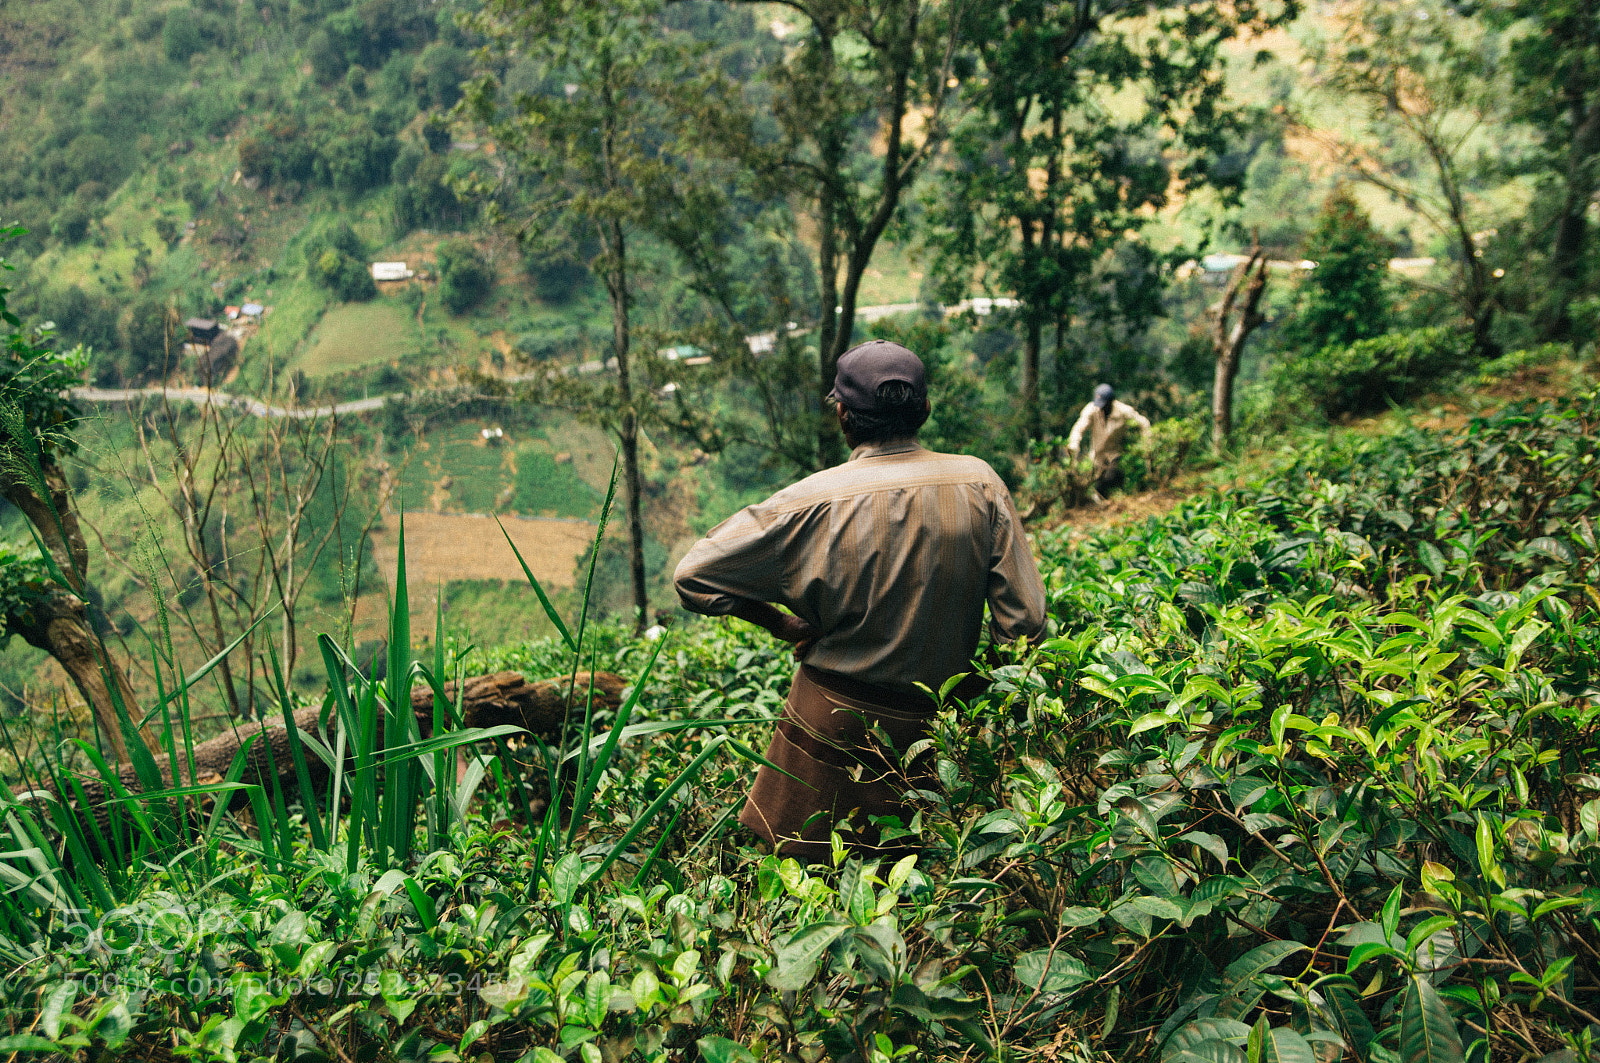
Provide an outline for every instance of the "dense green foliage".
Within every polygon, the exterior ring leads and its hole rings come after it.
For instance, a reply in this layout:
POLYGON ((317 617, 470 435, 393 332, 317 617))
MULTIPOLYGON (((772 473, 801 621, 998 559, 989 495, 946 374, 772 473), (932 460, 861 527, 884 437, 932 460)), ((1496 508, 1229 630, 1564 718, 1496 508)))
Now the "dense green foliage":
POLYGON ((466 241, 447 241, 439 245, 436 252, 440 278, 439 293, 444 305, 453 313, 464 313, 484 301, 492 289, 495 279, 492 268, 472 244, 466 241))
MULTIPOLYGON (((0 1050, 79 1059, 800 1063, 1039 1057, 1136 1063, 1590 1063, 1600 1022, 1597 395, 1512 407, 1452 432, 1312 442, 1311 426, 1437 393, 1467 370, 1518 381, 1585 346, 1475 359, 1546 336, 1588 344, 1598 312, 1592 206, 1600 133, 1593 6, 1579 0, 1344 4, 886 0, 769 5, 641 0, 265 0, 261 3, 36 0, 24 17, 0 5, 0 209, 28 220, 19 293, 0 288, 8 449, 70 458, 62 478, 97 503, 92 579, 116 585, 113 630, 149 647, 137 704, 117 706, 140 797, 61 713, 0 723, 25 795, 0 799, 0 1050), (935 405, 924 442, 986 458, 1028 503, 1087 501, 1090 484, 1050 439, 1104 377, 1158 422, 1122 459, 1132 488, 1162 486, 1202 458, 1218 276, 1202 260, 1256 230, 1274 263, 1266 323, 1245 356, 1239 438, 1302 443, 1258 482, 1199 497, 1137 528, 1038 533, 1054 626, 1043 646, 984 647, 986 693, 964 704, 938 691, 936 773, 899 861, 798 864, 766 854, 732 820, 794 663, 780 646, 731 622, 681 622, 650 642, 591 614, 643 599, 692 536, 832 452, 822 392, 844 335, 900 338, 926 357, 935 405), (475 650, 469 621, 415 649, 403 562, 379 643, 370 514, 417 504, 586 519, 606 487, 587 422, 625 439, 634 549, 602 534, 580 560, 580 587, 515 603, 553 639, 475 650), (325 465, 285 456, 278 422, 139 409, 81 447, 71 387, 185 381, 182 319, 248 302, 240 392, 397 400, 328 436, 325 465), (546 678, 593 666, 625 672, 633 688, 619 710, 580 705, 557 739, 461 731, 444 680, 505 667, 546 678), (258 784, 232 769, 170 787, 228 699, 278 720, 319 708, 291 744, 297 787, 258 784), (308 592, 297 620, 224 606, 296 573, 308 592), (407 259, 417 276, 378 291, 372 259, 407 259), (436 688, 430 737, 406 708, 421 685, 436 688), (310 651, 313 606, 349 626, 310 651), (298 564, 287 530, 335 543, 298 564), (1387 270, 1391 253, 1438 259, 1412 277, 1387 270), (850 317, 865 300, 901 304, 889 318, 850 317)), ((56 574, 3 513, 0 616, 18 616, 56 574)))
POLYGON ((1407 331, 1397 331, 1355 341, 1347 346, 1331 345, 1289 359, 1278 369, 1278 384, 1283 397, 1304 395, 1316 409, 1329 417, 1382 409, 1386 403, 1399 403, 1437 389, 1440 383, 1467 364, 1469 353, 1465 336, 1451 329, 1437 326, 1407 331))
POLYGON ((1304 247, 1304 257, 1315 264, 1299 287, 1295 314, 1282 330, 1283 342, 1291 349, 1310 354, 1331 346, 1346 347, 1359 341, 1383 335, 1392 325, 1392 298, 1386 269, 1393 248, 1374 228, 1348 186, 1341 186, 1328 198, 1304 247))
MULTIPOLYGON (((1040 648, 992 648, 989 692, 968 704, 945 700, 934 738, 940 784, 908 831, 920 851, 891 866, 846 858, 808 868, 751 851, 726 831, 747 768, 718 752, 776 711, 791 663, 771 643, 716 621, 650 645, 605 629, 591 654, 637 674, 636 703, 575 725, 579 784, 542 817, 526 805, 515 760, 487 761, 494 782, 470 808, 434 762, 448 742, 421 746, 413 795, 359 783, 374 841, 331 805, 287 816, 259 793, 257 841, 214 818, 198 850, 159 870, 161 827, 133 863, 101 880, 87 860, 65 868, 39 847, 5 904, 7 953, 26 973, 9 983, 9 1005, 28 1029, 8 1046, 142 1053, 158 1037, 196 1058, 445 1058, 485 1052, 526 1060, 706 1057, 895 1058, 1052 1043, 1075 1056, 1172 1062, 1356 1058, 1364 1063, 1480 1060, 1567 1048, 1586 1055, 1600 940, 1600 731, 1593 699, 1597 392, 1568 402, 1512 407, 1449 437, 1418 431, 1304 455, 1253 486, 1193 500, 1169 517, 1076 545, 1067 532, 1040 540, 1056 632, 1040 648), (219 859, 224 844, 259 858, 215 879, 192 861, 219 859), (56 900, 99 880, 107 896, 56 900), (384 835, 416 815, 415 836, 384 835)), ((328 703, 340 731, 355 736, 392 691, 345 675, 328 703)), ((556 672, 573 659, 560 640, 462 662, 556 672)), ((10 830, 33 830, 35 811, 13 804, 10 830)), ((442 644, 425 678, 453 671, 442 644)), ((133 804, 166 825, 159 800, 133 804)))
POLYGON ((309 240, 304 249, 308 276, 342 300, 355 301, 370 299, 377 295, 377 290, 367 265, 365 247, 347 223, 341 221, 331 225, 309 240))

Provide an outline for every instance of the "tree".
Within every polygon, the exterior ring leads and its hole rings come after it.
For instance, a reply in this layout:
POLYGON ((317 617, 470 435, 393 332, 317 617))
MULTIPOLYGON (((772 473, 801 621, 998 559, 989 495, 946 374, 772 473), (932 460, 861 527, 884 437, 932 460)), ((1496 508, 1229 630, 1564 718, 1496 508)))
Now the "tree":
POLYGON ((185 5, 172 8, 167 14, 162 29, 162 45, 167 58, 176 62, 186 62, 195 53, 202 49, 203 43, 200 24, 195 13, 185 5))
POLYGON ((139 383, 153 375, 163 376, 176 365, 181 341, 177 339, 178 317, 172 307, 158 294, 147 289, 132 303, 121 331, 123 344, 126 354, 119 367, 125 384, 139 383))
MULTIPOLYGON (((49 332, 24 330, 18 317, 8 310, 5 295, 11 290, 0 285, 0 325, 8 329, 0 349, 0 494, 26 517, 38 549, 0 549, 0 635, 17 635, 56 658, 90 707, 119 760, 127 760, 124 722, 136 707, 126 678, 89 619, 88 551, 71 490, 59 461, 77 446, 69 428, 78 415, 68 390, 80 384, 86 360, 81 348, 63 353, 51 348, 49 332)), ((24 229, 0 229, 0 244, 21 235, 24 229)), ((143 738, 153 749, 158 747, 148 726, 143 738)), ((0 257, 0 269, 13 268, 0 257)))
MULTIPOLYGON (((649 624, 639 450, 640 404, 649 398, 636 387, 632 314, 635 297, 634 246, 675 198, 670 149, 694 86, 681 41, 660 26, 658 5, 650 0, 490 0, 477 24, 503 56, 515 53, 532 67, 534 89, 501 96, 501 83, 486 72, 472 86, 467 100, 474 114, 490 128, 502 156, 516 166, 514 196, 496 210, 512 210, 519 238, 536 240, 541 232, 578 222, 592 229, 598 250, 588 264, 606 288, 612 323, 610 355, 615 361, 615 381, 585 395, 582 404, 613 428, 620 442, 630 535, 630 566, 638 630, 649 624)), ((558 374, 550 386, 564 386, 558 374)))
POLYGON ((1548 258, 1535 308, 1541 333, 1546 340, 1569 339, 1571 332, 1570 303, 1584 292, 1591 278, 1586 256, 1592 242, 1588 214, 1600 185, 1600 4, 1594 0, 1495 0, 1484 7, 1490 25, 1514 31, 1508 54, 1512 91, 1506 94, 1511 115, 1532 127, 1539 137, 1543 157, 1538 168, 1549 177, 1554 204, 1548 258))
POLYGON ((436 250, 440 281, 439 286, 441 300, 447 309, 456 314, 464 313, 481 303, 489 294, 496 282, 493 269, 469 240, 459 239, 442 242, 436 250))
POLYGON ((305 251, 308 277, 345 301, 362 301, 376 297, 377 291, 366 262, 366 251, 360 240, 346 222, 340 221, 325 228, 308 241, 305 251))
POLYGON ((1215 357, 1215 370, 1212 400, 1212 444, 1218 450, 1226 445, 1232 430, 1233 391, 1244 348, 1251 333, 1266 320, 1258 308, 1267 285, 1267 261, 1257 236, 1253 241, 1248 259, 1237 266, 1230 277, 1222 299, 1210 311, 1212 318, 1212 344, 1215 357))
POLYGON ((1451 249, 1452 283, 1447 287, 1423 285, 1455 301, 1470 330, 1475 355, 1492 358, 1500 350, 1492 335, 1498 300, 1499 275, 1485 258, 1484 241, 1491 227, 1483 222, 1484 211, 1468 182, 1468 166, 1474 142, 1494 115, 1500 71, 1478 25, 1441 0, 1419 0, 1417 4, 1396 5, 1383 0, 1362 0, 1341 19, 1336 37, 1313 48, 1317 85, 1343 106, 1355 105, 1363 111, 1363 137, 1320 135, 1360 178, 1394 195, 1432 227, 1451 249))
POLYGON ((833 464, 841 450, 836 421, 820 415, 839 357, 851 344, 859 289, 876 249, 912 186, 946 137, 945 109, 952 92, 952 69, 969 5, 920 0, 785 0, 784 5, 803 18, 783 59, 767 71, 772 90, 771 118, 778 130, 778 144, 747 146, 746 162, 771 180, 771 188, 791 191, 815 228, 817 295, 816 468, 833 464))
POLYGON ((1347 185, 1340 185, 1330 194, 1305 245, 1304 258, 1315 263, 1298 289, 1295 313, 1282 332, 1287 345, 1305 354, 1333 345, 1343 346, 1387 332, 1391 325, 1391 300, 1386 267, 1394 249, 1388 240, 1374 228, 1347 185))
POLYGON ((1287 0, 1270 13, 1253 5, 1161 0, 1010 0, 974 9, 969 36, 981 66, 964 91, 973 109, 951 137, 955 163, 944 172, 933 205, 930 241, 937 249, 936 269, 957 298, 978 267, 998 294, 1015 296, 1024 334, 1021 395, 1023 430, 1032 439, 1045 432, 1040 385, 1040 358, 1044 329, 1054 326, 1060 351, 1067 322, 1085 313, 1139 320, 1156 312, 1149 297, 1155 256, 1126 255, 1128 242, 1166 202, 1175 185, 1191 196, 1199 185, 1238 183, 1217 178, 1212 165, 1242 125, 1242 112, 1225 103, 1221 44, 1244 30, 1263 30, 1292 18, 1298 4, 1287 0), (1131 114, 1104 101, 1132 89, 1144 100, 1131 114))

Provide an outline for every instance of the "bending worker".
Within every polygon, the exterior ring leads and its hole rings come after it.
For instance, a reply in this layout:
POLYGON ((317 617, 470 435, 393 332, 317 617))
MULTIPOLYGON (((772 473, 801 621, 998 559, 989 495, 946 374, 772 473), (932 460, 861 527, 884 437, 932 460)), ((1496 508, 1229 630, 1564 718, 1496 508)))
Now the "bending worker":
POLYGON ((1085 405, 1069 435, 1068 448, 1074 463, 1078 460, 1082 437, 1087 429, 1090 436, 1089 458, 1092 464, 1095 491, 1101 499, 1122 484, 1124 477, 1118 461, 1122 453, 1127 427, 1131 422, 1144 432, 1151 431, 1151 422, 1131 406, 1115 398, 1115 391, 1110 384, 1100 384, 1095 390, 1093 400, 1085 405))
POLYGON ((935 707, 917 683, 938 690, 947 678, 970 669, 987 602, 996 639, 1041 637, 1046 622, 1044 589, 1010 494, 996 473, 979 458, 925 451, 915 438, 930 412, 922 362, 902 345, 876 339, 852 348, 840 357, 831 398, 851 454, 846 463, 811 476, 731 516, 693 546, 676 570, 675 582, 683 606, 701 614, 737 616, 795 645, 799 666, 766 758, 796 778, 761 767, 739 821, 791 857, 825 859, 836 828, 859 850, 879 846, 872 817, 911 817, 900 795, 927 770, 909 771, 900 758, 927 733, 935 707))

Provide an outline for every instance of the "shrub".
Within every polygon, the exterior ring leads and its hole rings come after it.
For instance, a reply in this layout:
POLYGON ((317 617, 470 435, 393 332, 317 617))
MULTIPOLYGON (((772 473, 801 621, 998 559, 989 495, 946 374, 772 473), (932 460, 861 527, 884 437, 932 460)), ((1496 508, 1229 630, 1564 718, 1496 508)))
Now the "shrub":
POLYGON ((343 75, 345 71, 347 60, 326 30, 319 29, 313 33, 307 41, 306 52, 313 74, 320 83, 330 83, 343 75))
POLYGON ((200 22, 192 11, 186 7, 177 7, 168 13, 162 29, 162 46, 167 58, 175 62, 185 62, 203 47, 200 22))
POLYGON ((1470 348, 1468 337, 1443 326, 1391 333, 1343 346, 1327 346, 1313 355, 1295 357, 1280 367, 1278 394, 1286 400, 1298 394, 1327 416, 1373 411, 1416 396, 1437 385, 1441 376, 1459 369, 1467 362, 1470 348))
POLYGON ((520 335, 514 345, 518 353, 531 362, 538 362, 571 354, 583 348, 584 338, 580 330, 574 327, 568 326, 562 328, 544 331, 533 331, 520 335))
POLYGON ((1548 343, 1537 347, 1513 351, 1482 365, 1478 379, 1480 383, 1487 384, 1513 377, 1524 371, 1547 365, 1572 355, 1572 349, 1568 344, 1548 343))
POLYGON ((528 255, 524 262, 524 267, 536 295, 542 302, 556 306, 566 306, 592 282, 592 275, 586 266, 571 255, 563 254, 528 255))
POLYGON ((366 248, 347 223, 339 222, 322 230, 311 238, 306 246, 307 276, 343 301, 363 301, 375 297, 377 291, 368 269, 366 248))
POLYGON ((1122 463, 1129 474, 1129 489, 1155 489, 1168 485, 1183 466, 1190 453, 1203 436, 1209 424, 1209 416, 1204 413, 1196 413, 1186 417, 1172 417, 1156 422, 1150 431, 1141 433, 1130 448, 1122 463))
POLYGON ((56 237, 68 245, 77 244, 85 238, 92 219, 90 214, 77 202, 69 202, 52 218, 51 231, 56 237))
POLYGON ((438 41, 424 50, 418 58, 412 70, 411 79, 422 107, 432 105, 444 108, 452 106, 461 96, 461 83, 471 76, 471 57, 465 50, 438 41))
POLYGON ((122 328, 122 338, 125 355, 118 368, 124 380, 129 383, 138 382, 176 362, 183 342, 176 315, 158 295, 146 294, 135 301, 122 328))
POLYGON ((449 311, 456 314, 464 313, 481 303, 492 289, 495 281, 493 270, 473 245, 468 240, 461 239, 442 242, 436 250, 440 278, 439 289, 442 302, 449 311))
POLYGON ((422 133, 430 151, 437 153, 448 150, 451 139, 449 123, 442 115, 432 113, 422 125, 422 133))
POLYGON ((1376 230, 1347 187, 1340 187, 1330 195, 1304 248, 1305 257, 1318 263, 1299 284, 1294 315, 1283 329, 1286 347, 1307 353, 1333 346, 1345 346, 1384 334, 1390 325, 1390 298, 1386 266, 1393 249, 1389 241, 1376 230))

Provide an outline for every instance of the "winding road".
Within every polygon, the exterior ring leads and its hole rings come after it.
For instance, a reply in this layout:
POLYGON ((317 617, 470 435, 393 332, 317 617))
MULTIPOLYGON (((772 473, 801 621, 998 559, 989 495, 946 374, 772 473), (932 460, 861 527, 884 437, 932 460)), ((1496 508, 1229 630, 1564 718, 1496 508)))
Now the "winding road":
MULTIPOLYGON (((325 405, 298 407, 276 406, 252 397, 240 396, 211 388, 151 386, 142 388, 120 389, 84 387, 71 389, 73 399, 91 403, 120 403, 146 399, 160 399, 245 412, 258 417, 301 420, 377 411, 389 400, 411 397, 408 393, 394 393, 325 405)), ((921 308, 919 303, 861 307, 857 311, 857 318, 869 322, 895 314, 915 312, 921 308)), ((593 360, 566 370, 586 375, 614 366, 615 359, 593 360)), ((502 377, 506 383, 518 383, 533 379, 542 374, 535 372, 502 377)), ((969 304, 965 302, 946 311, 965 310, 969 304)))
POLYGON ((168 401, 186 402, 196 405, 243 411, 258 417, 308 419, 373 411, 382 407, 389 398, 402 395, 385 395, 326 405, 302 407, 283 407, 271 405, 255 398, 239 396, 218 390, 196 387, 153 387, 131 389, 109 389, 86 387, 72 389, 71 397, 85 402, 108 403, 128 402, 143 398, 163 398, 168 401))

